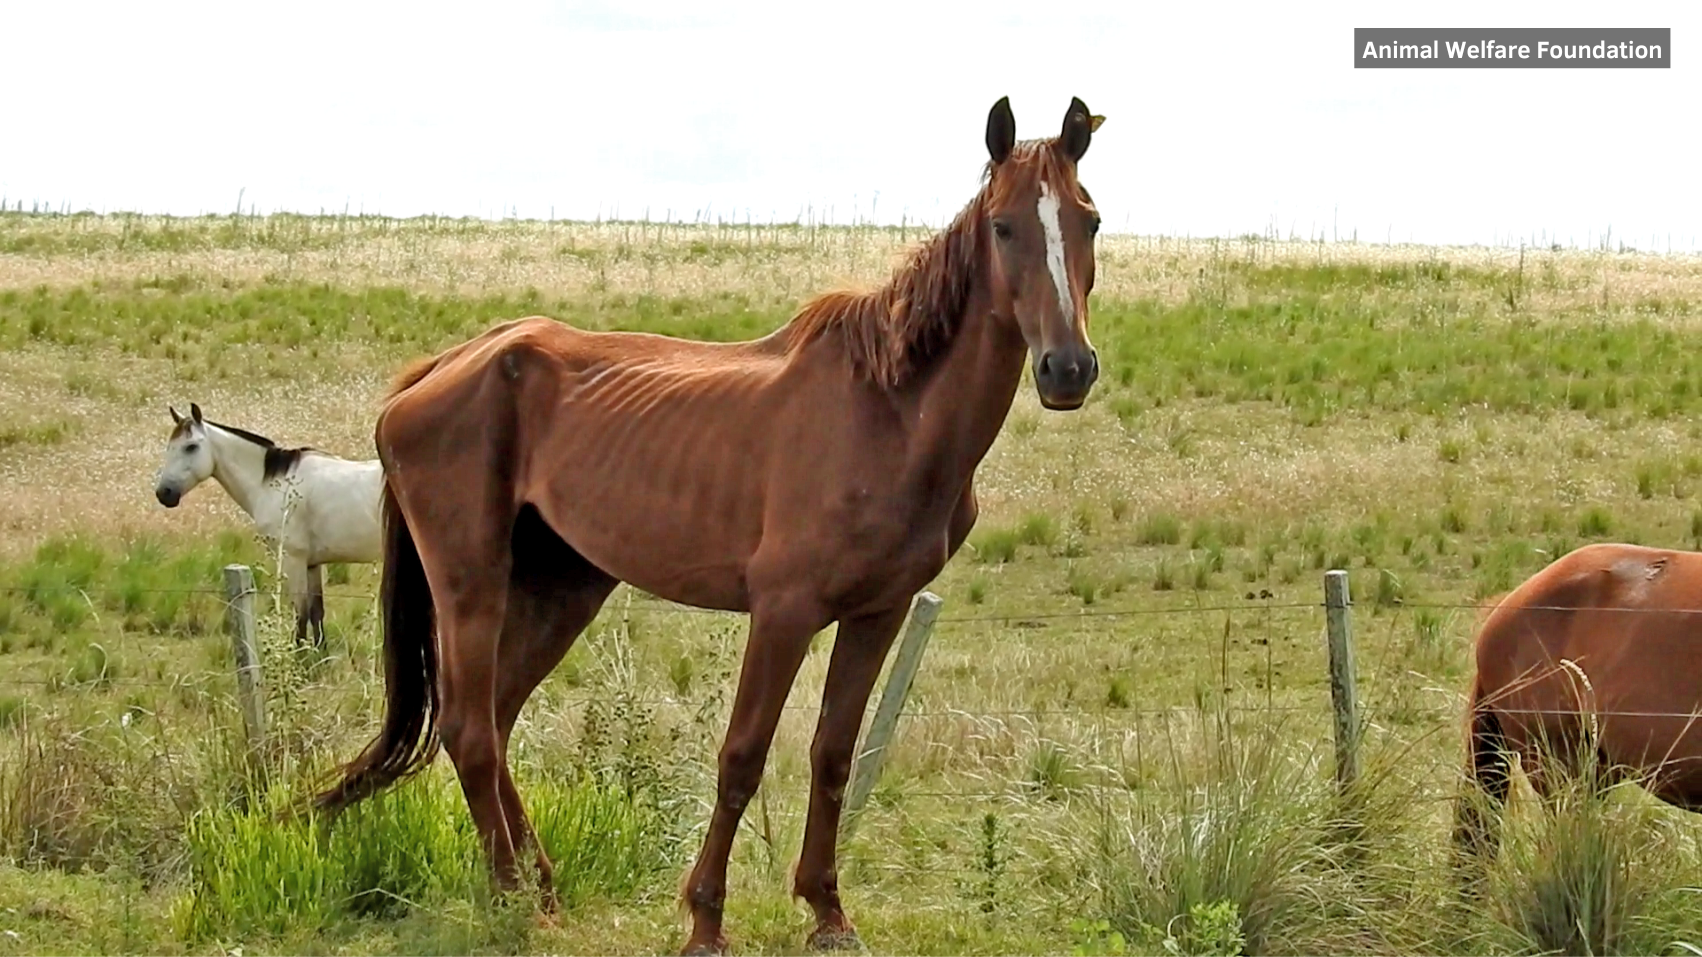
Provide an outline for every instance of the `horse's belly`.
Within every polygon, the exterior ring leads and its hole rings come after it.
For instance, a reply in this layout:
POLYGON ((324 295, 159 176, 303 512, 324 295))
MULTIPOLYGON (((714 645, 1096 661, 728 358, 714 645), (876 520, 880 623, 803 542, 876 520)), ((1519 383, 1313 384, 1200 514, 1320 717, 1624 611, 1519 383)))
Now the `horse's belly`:
POLYGON ((311 564, 338 563, 373 563, 382 559, 382 544, 381 527, 377 516, 362 513, 343 516, 315 524, 308 549, 311 564))
POLYGON ((589 563, 610 576, 657 597, 694 606, 733 611, 748 611, 747 570, 753 548, 745 543, 755 536, 744 530, 734 516, 688 515, 638 510, 623 512, 592 508, 577 508, 564 504, 539 508, 549 525, 589 563))

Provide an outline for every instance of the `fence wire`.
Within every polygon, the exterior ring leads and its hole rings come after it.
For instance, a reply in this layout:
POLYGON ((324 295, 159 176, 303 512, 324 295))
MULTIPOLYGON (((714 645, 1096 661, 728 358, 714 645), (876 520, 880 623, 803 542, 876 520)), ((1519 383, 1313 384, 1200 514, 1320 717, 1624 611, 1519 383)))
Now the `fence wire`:
MULTIPOLYGON (((1252 596, 1236 603, 1203 604, 1129 608, 1085 608, 1069 611, 992 615, 942 615, 935 620, 940 623, 1012 623, 1024 621, 1106 617, 1131 617, 1278 610, 1324 609, 1323 601, 1276 601, 1252 596)), ((1350 602, 1350 607, 1375 609, 1379 611, 1428 610, 1488 612, 1497 606, 1491 601, 1424 601, 1396 600, 1387 604, 1359 601, 1350 602)), ((1551 605, 1516 605, 1517 610, 1543 612, 1592 612, 1625 614, 1702 615, 1702 608, 1551 605)), ((649 595, 633 593, 630 610, 709 615, 742 615, 748 612, 692 606, 649 595)), ((0 592, 38 598, 44 593, 77 595, 94 601, 88 590, 70 585, 36 586, 0 585, 0 592)), ((225 590, 217 587, 120 589, 130 595, 204 595, 226 600, 225 590)), ((321 596, 328 600, 376 602, 377 592, 323 591, 321 596)), ((625 610, 624 599, 610 599, 604 606, 606 611, 625 610)), ((264 588, 258 593, 267 595, 272 589, 264 588)))
MULTIPOLYGON (((1256 613, 1326 609, 1323 601, 1277 601, 1250 595, 1242 602, 1125 608, 1085 608, 1069 611, 1004 614, 939 615, 936 625, 981 624, 1021 625, 1028 622, 1256 613)), ((944 718, 1075 718, 1136 720, 1174 716, 1198 710, 1195 706, 1133 707, 1072 705, 1068 707, 989 708, 905 707, 901 713, 903 719, 944 718)), ((0 677, 0 687, 57 689, 102 688, 167 688, 200 687, 232 676, 228 672, 202 671, 162 678, 104 677, 75 682, 51 676, 42 678, 0 677)), ((609 616, 682 614, 736 616, 744 613, 694 607, 635 592, 629 600, 610 599, 602 613, 609 616)), ((1505 714, 1699 720, 1702 710, 1687 712, 1591 708, 1549 709, 1496 706, 1493 710, 1505 714)), ((1462 718, 1465 712, 1463 692, 1454 705, 1360 705, 1365 722, 1424 716, 1462 718)), ((1238 705, 1220 701, 1211 704, 1211 712, 1236 716, 1257 715, 1323 714, 1324 706, 1260 704, 1238 705)), ((1601 612, 1672 615, 1702 614, 1702 608, 1669 608, 1536 605, 1520 608, 1532 612, 1601 612)), ((39 601, 44 594, 76 594, 99 614, 99 604, 86 589, 58 583, 51 586, 0 586, 0 592, 39 601)), ((122 589, 125 596, 188 595, 213 597, 221 613, 233 606, 224 588, 214 587, 122 589)), ((1484 612, 1489 603, 1458 601, 1400 601, 1374 608, 1389 612, 1420 610, 1484 612)), ((624 702, 651 707, 695 707, 694 703, 681 698, 627 696, 624 702)), ((354 591, 326 591, 327 600, 376 602, 376 594, 354 591)), ((577 696, 551 699, 556 704, 573 707, 616 700, 610 696, 577 696)), ((785 711, 818 712, 819 703, 785 704, 785 711)), ((877 703, 873 695, 866 709, 872 713, 877 703)), ((1269 693, 1272 689, 1262 687, 1242 690, 1269 693)), ((1264 645, 1270 638, 1254 640, 1264 645)))

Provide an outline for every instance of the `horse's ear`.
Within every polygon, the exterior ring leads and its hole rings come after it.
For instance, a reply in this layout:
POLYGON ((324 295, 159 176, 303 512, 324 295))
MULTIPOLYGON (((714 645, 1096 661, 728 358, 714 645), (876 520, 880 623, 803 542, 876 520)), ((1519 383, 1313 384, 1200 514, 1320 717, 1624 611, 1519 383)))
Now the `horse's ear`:
POLYGON ((1103 121, 1103 117, 1093 116, 1080 98, 1073 98, 1070 106, 1066 113, 1058 141, 1063 154, 1073 162, 1078 162, 1088 149, 1092 134, 1103 121))
POLYGON ((1008 96, 999 99, 993 106, 988 117, 986 132, 986 143, 992 162, 996 165, 1001 163, 1010 155, 1015 143, 1015 123, 1008 96))
POLYGON ((191 403, 191 415, 193 419, 198 425, 204 423, 201 408, 195 403, 191 403))
POLYGON ((178 413, 176 411, 174 407, 168 405, 168 410, 173 418, 174 424, 181 424, 183 421, 183 417, 178 413))

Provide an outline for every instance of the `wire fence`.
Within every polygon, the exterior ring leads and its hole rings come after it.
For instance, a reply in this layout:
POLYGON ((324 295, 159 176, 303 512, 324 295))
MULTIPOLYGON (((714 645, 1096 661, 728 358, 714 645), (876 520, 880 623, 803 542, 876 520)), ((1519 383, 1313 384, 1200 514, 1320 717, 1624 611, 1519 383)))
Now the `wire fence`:
MULTIPOLYGON (((1275 602, 1254 598, 1233 604, 1195 605, 1110 609, 1084 608, 1072 611, 1044 612, 1004 615, 943 615, 936 620, 941 623, 1011 623, 1029 620, 1049 620, 1106 617, 1135 617, 1183 613, 1211 613, 1271 609, 1318 609, 1324 606, 1319 602, 1275 602)), ((634 608, 673 613, 715 615, 738 615, 746 612, 697 607, 647 595, 634 594, 631 601, 634 608)), ((223 589, 207 587, 186 587, 182 588, 150 588, 128 589, 129 593, 137 595, 204 595, 223 600, 227 597, 223 589)), ((0 586, 0 592, 40 597, 43 593, 78 594, 93 600, 86 590, 63 585, 41 587, 19 586, 0 586)), ((376 592, 326 591, 321 594, 326 600, 376 602, 376 592)), ((612 598, 604 609, 615 610, 621 606, 612 598)), ((1438 604, 1411 607, 1456 607, 1438 604)))
MULTIPOLYGON (((1012 614, 941 614, 934 620, 937 625, 1021 625, 1029 622, 1214 615, 1280 611, 1324 611, 1325 602, 1280 601, 1250 594, 1242 601, 1113 608, 1092 608, 1012 614)), ((1156 706, 1076 704, 1060 707, 998 707, 906 706, 901 715, 907 719, 1083 719, 1119 723, 1171 717, 1198 709, 1188 704, 1156 706)), ((230 672, 205 670, 154 678, 101 676, 89 681, 68 681, 55 676, 21 677, 14 674, 0 677, 0 687, 59 689, 82 686, 101 688, 168 688, 205 687, 229 680, 230 672)), ((1376 704, 1364 710, 1365 721, 1464 717, 1464 693, 1459 689, 1448 704, 1376 704)), ((731 616, 743 614, 686 605, 634 592, 627 599, 613 599, 604 608, 605 615, 677 614, 731 616)), ((1512 715, 1574 716, 1585 710, 1599 718, 1624 718, 1697 720, 1702 704, 1695 713, 1616 708, 1554 709, 1497 706, 1497 712, 1512 715)), ((1215 702, 1214 712, 1235 716, 1321 715, 1321 706, 1267 702, 1240 704, 1215 702)), ((1702 608, 1676 608, 1527 605, 1520 608, 1528 612, 1587 612, 1674 615, 1702 614, 1702 608)), ((202 596, 214 599, 219 612, 227 611, 231 604, 225 589, 213 587, 122 588, 133 600, 141 595, 202 596)), ((0 593, 20 595, 37 602, 52 594, 76 594, 98 609, 99 603, 89 589, 59 583, 38 586, 0 585, 0 593)), ((1377 607, 1377 611, 1487 611, 1488 605, 1480 601, 1398 601, 1377 607)), ((626 696, 627 703, 656 708, 693 706, 684 696, 626 696)), ((376 593, 331 590, 322 593, 326 600, 375 603, 376 593)), ((569 695, 550 699, 558 707, 584 706, 608 698, 596 695, 569 695)), ((785 704, 788 712, 818 712, 819 703, 785 704)), ((149 635, 124 633, 144 649, 149 635)))
MULTIPOLYGON (((1278 601, 1249 596, 1239 602, 1107 609, 1085 607, 1073 610, 996 615, 941 615, 938 623, 1013 623, 1028 620, 1050 620, 1105 617, 1141 617, 1157 615, 1198 614, 1271 610, 1324 609, 1322 601, 1278 601)), ((1681 615, 1702 615, 1702 608, 1660 607, 1545 605, 1517 605, 1522 612, 1546 612, 1681 615)), ((1425 610, 1489 612, 1494 606, 1490 600, 1420 601, 1398 599, 1386 604, 1356 603, 1356 607, 1373 607, 1380 611, 1425 610)), ((698 607, 644 594, 633 594, 632 607, 674 613, 716 615, 743 615, 747 612, 698 607)), ((87 589, 61 584, 42 586, 0 585, 0 592, 38 598, 46 594, 77 594, 94 601, 87 589)), ((204 595, 224 600, 227 596, 223 589, 212 587, 148 588, 112 589, 136 595, 204 595)), ((325 591, 320 595, 327 600, 376 602, 377 592, 325 591)), ((604 608, 611 611, 619 607, 617 599, 611 599, 604 608)))

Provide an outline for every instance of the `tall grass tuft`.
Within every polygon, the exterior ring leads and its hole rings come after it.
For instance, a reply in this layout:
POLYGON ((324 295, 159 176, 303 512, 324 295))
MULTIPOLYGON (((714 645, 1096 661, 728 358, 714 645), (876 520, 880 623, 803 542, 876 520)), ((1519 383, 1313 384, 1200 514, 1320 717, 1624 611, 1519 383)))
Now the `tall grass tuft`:
POLYGON ((1182 522, 1175 514, 1167 512, 1155 512, 1142 517, 1136 533, 1139 544, 1150 546, 1179 544, 1182 538, 1182 522))
POLYGON ((1552 800, 1546 805, 1532 802, 1528 814, 1511 814, 1502 856, 1488 872, 1485 892, 1475 899, 1487 918, 1510 934, 1508 945, 1535 952, 1572 954, 1673 953, 1676 940, 1702 941, 1702 915, 1696 906, 1696 841, 1690 829, 1632 785, 1603 789, 1592 783, 1596 776, 1592 758, 1587 755, 1578 774, 1556 766, 1544 769, 1552 800))
POLYGON ((676 822, 670 824, 651 801, 629 797, 623 788, 587 780, 571 783, 541 780, 525 783, 529 813, 539 839, 554 865, 555 889, 564 907, 574 907, 595 899, 609 898, 622 899, 640 895, 678 863, 673 854, 682 846, 676 822))
POLYGON ((151 880, 178 875, 184 854, 183 830, 187 811, 209 800, 218 800, 236 780, 230 742, 221 727, 198 725, 181 729, 202 742, 192 753, 169 753, 165 746, 171 740, 156 728, 126 727, 118 720, 91 725, 83 713, 57 714, 31 708, 30 720, 17 723, 0 767, 0 852, 17 863, 102 872, 116 866, 151 880))
POLYGON ((1300 945, 1288 935, 1316 919, 1318 883, 1333 874, 1332 847, 1324 838, 1330 799, 1312 755, 1295 755, 1273 727, 1242 741, 1230 730, 1225 717, 1201 709, 1198 739, 1179 744, 1173 732, 1167 786, 1153 789, 1123 808, 1103 807, 1084 856, 1089 863, 1096 915, 1130 940, 1150 939, 1154 927, 1175 941, 1233 941, 1247 953, 1262 953, 1279 944, 1289 950, 1300 945), (1235 926, 1222 924, 1232 914, 1235 926))
MULTIPOLYGON (((200 813, 189 823, 189 890, 175 912, 178 932, 189 942, 252 934, 280 935, 322 930, 341 920, 396 916, 446 900, 477 898, 489 884, 477 836, 450 774, 430 773, 355 807, 333 820, 299 818, 280 823, 274 816, 287 796, 278 789, 254 812, 220 809, 200 813)), ((647 887, 673 863, 661 817, 615 788, 584 779, 569 784, 550 780, 528 782, 534 826, 555 867, 556 889, 564 906, 573 907, 597 898, 627 898, 647 887)))

